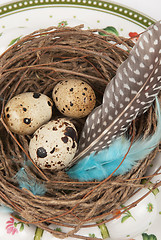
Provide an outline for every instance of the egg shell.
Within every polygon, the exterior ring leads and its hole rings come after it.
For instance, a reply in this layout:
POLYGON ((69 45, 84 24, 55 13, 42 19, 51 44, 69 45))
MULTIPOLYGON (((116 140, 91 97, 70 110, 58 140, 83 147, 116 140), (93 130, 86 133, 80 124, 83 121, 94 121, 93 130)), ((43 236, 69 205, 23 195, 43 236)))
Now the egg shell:
MULTIPOLYGON (((134 207, 129 210, 130 211, 123 214, 115 219, 107 223, 106 225, 108 229, 110 236, 112 240, 120 240, 131 239, 142 233, 147 230, 154 221, 157 215, 157 203, 156 198, 153 193, 150 193, 150 194, 134 207)), ((142 189, 127 201, 123 206, 127 206, 132 203, 136 201, 141 197, 146 194, 150 190, 142 189)))
POLYGON ((77 148, 77 142, 78 140, 77 131, 74 125, 68 120, 64 118, 59 118, 61 119, 53 120, 42 126, 35 132, 33 137, 30 141, 29 147, 29 151, 30 155, 33 160, 40 168, 45 169, 53 169, 58 170, 66 168, 69 164, 73 158, 76 152, 77 148))
POLYGON ((50 120, 52 115, 52 109, 53 103, 51 99, 47 96, 43 94, 39 93, 29 92, 25 92, 27 93, 22 93, 14 97, 6 104, 5 109, 5 121, 7 124, 10 130, 15 133, 24 135, 27 134, 32 134, 38 128, 43 124, 50 120))
POLYGON ((64 114, 66 116, 76 118, 81 118, 87 116, 93 109, 96 103, 96 97, 94 92, 91 86, 85 82, 80 80, 79 80, 69 79, 71 80, 67 80, 61 81, 54 87, 52 95, 56 106, 60 112, 64 114))

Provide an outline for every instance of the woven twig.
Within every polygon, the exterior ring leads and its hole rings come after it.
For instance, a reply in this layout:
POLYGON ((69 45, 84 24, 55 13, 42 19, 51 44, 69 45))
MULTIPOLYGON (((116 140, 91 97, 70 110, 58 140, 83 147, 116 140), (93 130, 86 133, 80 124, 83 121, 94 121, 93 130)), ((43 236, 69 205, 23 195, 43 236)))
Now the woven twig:
MULTIPOLYGON (((107 217, 112 214, 133 194, 136 189, 142 188, 141 179, 154 158, 159 148, 157 148, 145 159, 139 162, 137 166, 130 172, 124 176, 112 177, 101 182, 79 182, 71 180, 63 171, 57 173, 46 170, 42 171, 35 167, 24 166, 24 161, 27 157, 31 160, 28 154, 28 145, 31 137, 18 135, 11 133, 5 124, 3 117, 3 106, 12 97, 20 93, 29 91, 40 92, 46 94, 51 97, 53 88, 58 81, 71 78, 80 79, 90 83, 95 91, 97 98, 97 106, 101 103, 104 90, 106 86, 115 74, 117 69, 123 61, 125 61, 130 51, 134 44, 131 40, 109 34, 102 36, 97 33, 102 30, 83 30, 80 26, 73 28, 50 28, 43 30, 37 31, 21 39, 7 50, 0 58, 0 85, 1 111, 0 134, 0 196, 1 202, 14 209, 22 217, 24 222, 34 224, 50 232, 59 238, 64 238, 70 236, 80 239, 84 239, 83 235, 79 237, 76 233, 81 227, 94 226, 94 222, 107 217), (45 185, 47 189, 45 196, 36 196, 26 189, 19 189, 18 184, 15 178, 13 178, 21 167, 25 167, 26 172, 30 175, 35 177, 45 185), (58 232, 49 228, 48 223, 53 223, 60 226, 72 227, 74 229, 68 233, 58 232)), ((142 135, 145 137, 156 130, 156 115, 154 109, 154 105, 145 114, 138 117, 130 128, 128 132, 136 138, 142 135)), ((86 119, 76 120, 72 120, 80 132, 86 119)), ((62 116, 57 111, 57 116, 62 116)))

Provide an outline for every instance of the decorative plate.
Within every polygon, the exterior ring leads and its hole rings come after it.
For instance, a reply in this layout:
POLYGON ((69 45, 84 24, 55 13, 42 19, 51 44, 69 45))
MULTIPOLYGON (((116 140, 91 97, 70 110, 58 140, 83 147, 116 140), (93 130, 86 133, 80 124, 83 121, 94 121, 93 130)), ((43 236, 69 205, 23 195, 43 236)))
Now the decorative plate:
MULTIPOLYGON (((15 2, 5 5, 0 5, 0 53, 3 53, 6 49, 17 41, 23 36, 35 30, 52 26, 64 27, 65 26, 74 26, 84 24, 84 29, 95 28, 102 28, 115 34, 127 37, 135 37, 139 33, 143 31, 149 26, 155 22, 155 20, 151 18, 126 7, 108 1, 86 0, 25 0, 23 1, 15 2)), ((160 189, 156 189, 156 191, 150 194, 140 206, 139 203, 136 207, 126 212, 118 218, 101 228, 96 227, 81 229, 77 234, 83 235, 85 239, 103 238, 102 234, 103 234, 102 228, 104 227, 105 229, 107 239, 120 240, 130 239, 133 240, 157 240, 161 239, 160 223, 161 221, 161 206, 159 206, 161 199, 160 189)), ((19 221, 15 220, 10 214, 9 210, 2 206, 0 208, 0 239, 6 240, 10 239, 11 240, 41 240, 52 240, 57 239, 49 233, 36 228, 35 226, 22 224, 21 219, 19 221)), ((161 156, 159 153, 154 164, 149 170, 148 174, 152 174, 160 163, 161 156)), ((54 226, 50 226, 58 231, 65 231, 65 229, 54 226)), ((136 199, 130 199, 130 201, 134 201, 136 199)), ((156 177, 153 181, 157 181, 156 177)))

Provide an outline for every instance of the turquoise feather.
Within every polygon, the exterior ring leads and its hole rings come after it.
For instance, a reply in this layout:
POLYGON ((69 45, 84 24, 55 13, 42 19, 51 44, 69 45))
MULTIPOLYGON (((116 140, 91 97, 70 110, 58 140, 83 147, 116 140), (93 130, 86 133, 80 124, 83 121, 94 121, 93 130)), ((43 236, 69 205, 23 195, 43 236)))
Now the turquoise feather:
MULTIPOLYGON (((35 195, 43 196, 46 192, 46 188, 45 188, 44 184, 41 183, 37 181, 36 182, 36 178, 30 176, 30 178, 26 172, 24 167, 22 167, 16 174, 14 177, 17 181, 19 185, 20 189, 22 189, 24 188, 30 191, 35 195)), ((10 208, 2 204, 0 206, 0 213, 13 213, 13 209, 10 208)))
POLYGON ((36 178, 32 177, 33 176, 28 176, 28 174, 26 172, 24 167, 23 167, 16 173, 15 177, 18 182, 20 189, 23 189, 24 188, 30 191, 35 195, 37 195, 41 196, 45 194, 46 193, 46 189, 44 184, 37 181, 36 178))
MULTIPOLYGON (((66 172, 71 178, 76 179, 80 181, 89 181, 96 180, 100 181, 106 178, 114 172, 114 171, 119 165, 123 159, 128 150, 130 146, 130 139, 127 139, 124 135, 118 138, 107 148, 98 152, 97 154, 94 152, 88 156, 79 161, 71 168, 66 172)), ((141 138, 135 141, 132 145, 129 152, 126 157, 124 161, 118 169, 112 176, 122 175, 126 173, 132 169, 138 162, 138 161, 143 159, 152 152, 161 140, 161 111, 159 102, 157 98, 156 99, 157 114, 158 120, 157 127, 155 133, 144 139, 141 138)))

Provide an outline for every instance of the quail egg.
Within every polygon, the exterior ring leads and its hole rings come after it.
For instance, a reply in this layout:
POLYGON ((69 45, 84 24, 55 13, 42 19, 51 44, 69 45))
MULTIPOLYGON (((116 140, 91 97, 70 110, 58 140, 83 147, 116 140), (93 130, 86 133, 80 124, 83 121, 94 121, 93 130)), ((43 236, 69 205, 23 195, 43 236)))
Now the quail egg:
POLYGON ((52 109, 53 103, 51 99, 47 96, 43 94, 39 93, 29 92, 25 92, 27 93, 22 93, 14 97, 9 101, 8 102, 5 107, 5 119, 6 123, 11 131, 15 133, 24 135, 27 134, 32 134, 38 128, 43 124, 50 120, 52 115, 52 109))
POLYGON ((60 112, 66 116, 76 118, 82 118, 88 115, 93 109, 95 105, 96 101, 96 97, 94 92, 91 86, 85 82, 81 80, 70 79, 68 80, 61 81, 54 87, 52 95, 56 106, 60 112))
POLYGON ((43 169, 60 170, 66 168, 72 160, 76 152, 77 148, 77 142, 78 138, 77 131, 75 127, 72 122, 64 118, 58 118, 60 119, 50 121, 46 124, 42 125, 39 129, 37 129, 29 143, 29 151, 30 155, 33 160, 39 167, 43 169))

